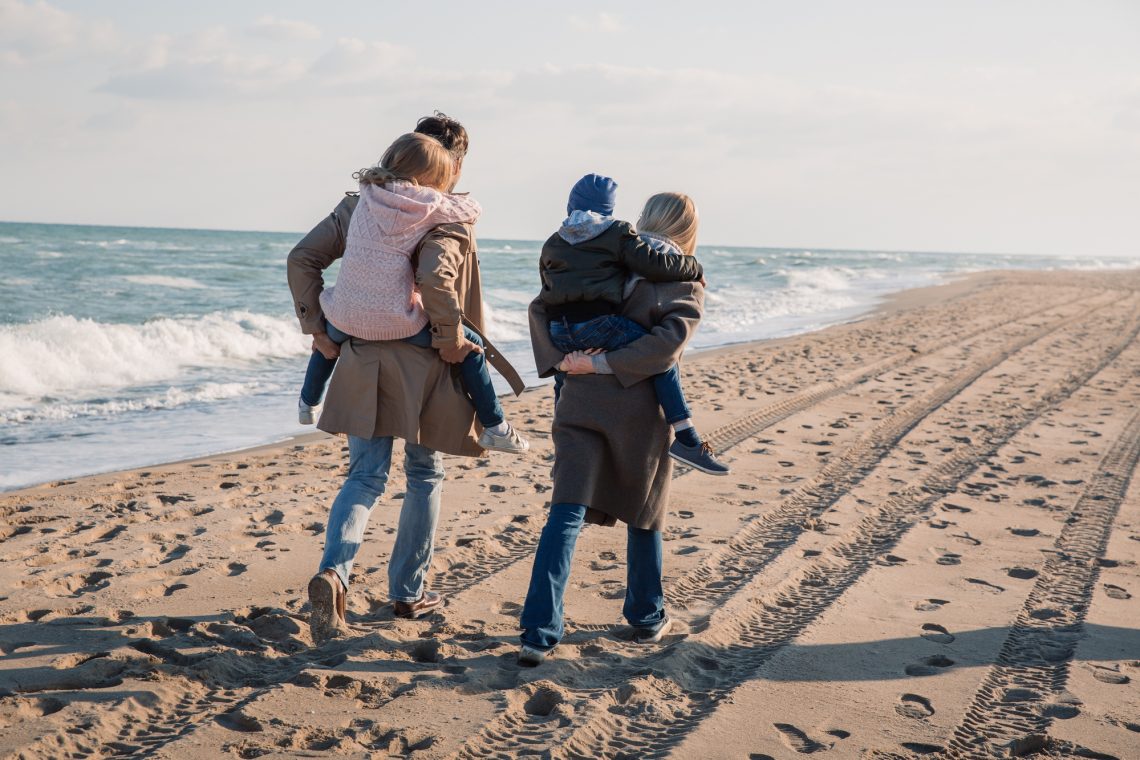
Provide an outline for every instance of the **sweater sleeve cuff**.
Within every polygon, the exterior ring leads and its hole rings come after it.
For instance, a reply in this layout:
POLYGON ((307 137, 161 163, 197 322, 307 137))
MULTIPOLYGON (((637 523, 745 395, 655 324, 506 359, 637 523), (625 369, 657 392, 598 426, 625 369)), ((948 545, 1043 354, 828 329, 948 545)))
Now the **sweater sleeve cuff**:
POLYGON ((613 370, 610 366, 605 354, 598 354, 591 356, 591 358, 595 374, 605 374, 607 375, 614 374, 613 370))

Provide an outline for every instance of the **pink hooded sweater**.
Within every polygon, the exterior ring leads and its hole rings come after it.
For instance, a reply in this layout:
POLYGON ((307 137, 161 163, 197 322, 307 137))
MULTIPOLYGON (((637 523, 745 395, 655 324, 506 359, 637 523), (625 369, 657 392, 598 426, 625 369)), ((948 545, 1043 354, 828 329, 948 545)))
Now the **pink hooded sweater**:
POLYGON ((433 228, 441 224, 461 222, 472 223, 478 219, 482 207, 468 196, 448 194, 406 182, 393 182, 386 187, 361 183, 360 198, 349 223, 345 251, 335 286, 324 290, 319 297, 326 319, 345 333, 366 340, 393 340, 407 338, 419 332, 429 321, 414 285, 414 276, 410 259, 421 239, 433 228))

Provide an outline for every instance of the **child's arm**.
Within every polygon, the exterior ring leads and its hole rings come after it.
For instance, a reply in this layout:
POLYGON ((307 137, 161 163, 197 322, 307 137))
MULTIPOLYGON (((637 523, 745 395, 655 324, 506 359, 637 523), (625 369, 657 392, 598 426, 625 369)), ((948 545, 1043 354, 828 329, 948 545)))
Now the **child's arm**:
POLYGON ((703 267, 694 257, 660 252, 655 249, 636 234, 627 224, 623 233, 620 248, 621 263, 630 271, 652 282, 666 282, 699 281, 703 278, 703 267))

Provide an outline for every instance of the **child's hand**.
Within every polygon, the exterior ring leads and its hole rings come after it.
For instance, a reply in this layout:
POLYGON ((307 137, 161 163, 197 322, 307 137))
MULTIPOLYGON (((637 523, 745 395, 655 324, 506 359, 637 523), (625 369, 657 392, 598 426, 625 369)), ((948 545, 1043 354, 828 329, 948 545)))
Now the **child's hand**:
POLYGON ((569 374, 593 374, 595 371, 591 356, 601 352, 596 349, 591 349, 587 351, 579 351, 565 355, 563 359, 556 368, 569 374))
POLYGON ((340 346, 333 341, 327 334, 322 332, 313 334, 312 339, 312 349, 318 351, 327 359, 338 359, 340 352, 340 346))
POLYGON ((482 347, 464 338, 457 346, 442 348, 439 349, 439 353, 442 360, 451 364, 460 363, 473 351, 477 353, 483 353, 482 347))

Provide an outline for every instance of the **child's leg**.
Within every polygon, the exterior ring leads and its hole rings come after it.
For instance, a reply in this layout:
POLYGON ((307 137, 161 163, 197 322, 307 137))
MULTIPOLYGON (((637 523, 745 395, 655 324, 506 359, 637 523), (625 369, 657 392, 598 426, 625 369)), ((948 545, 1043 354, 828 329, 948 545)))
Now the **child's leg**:
MULTIPOLYGON (((656 395, 668 422, 674 429, 676 440, 684 446, 699 449, 703 442, 691 421, 691 411, 686 402, 681 384, 678 365, 674 366, 653 378, 656 395)), ((604 317, 605 322, 594 326, 591 330, 592 334, 582 334, 574 336, 583 342, 590 341, 607 351, 619 349, 648 333, 643 327, 629 319, 619 316, 604 317)), ((711 456, 706 453, 701 456, 711 456)))
MULTIPOLYGON (((300 395, 301 401, 305 404, 312 407, 319 405, 336 364, 336 359, 328 359, 316 349, 312 351, 300 395)), ((326 333, 333 342, 339 345, 343 344, 350 336, 342 332, 326 320, 326 333)))
MULTIPOLYGON (((475 408, 477 417, 484 428, 495 428, 504 422, 504 415, 492 383, 484 354, 472 350, 460 364, 460 372, 463 385, 475 408)), ((483 342, 479 335, 469 328, 465 328, 465 338, 483 348, 483 342)))
POLYGON ((680 422, 690 419, 692 415, 685 398, 681 384, 678 365, 674 364, 669 370, 653 377, 654 386, 658 400, 666 417, 666 421, 672 426, 680 422))

